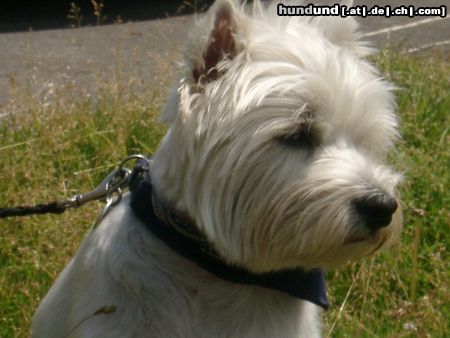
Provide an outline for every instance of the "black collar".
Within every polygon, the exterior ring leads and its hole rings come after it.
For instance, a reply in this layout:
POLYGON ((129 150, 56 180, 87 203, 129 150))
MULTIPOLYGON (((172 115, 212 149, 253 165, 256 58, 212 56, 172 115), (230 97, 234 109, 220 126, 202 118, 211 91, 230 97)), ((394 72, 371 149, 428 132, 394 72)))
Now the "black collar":
POLYGON ((182 256, 190 260, 216 276, 230 282, 248 285, 256 285, 279 291, 300 299, 308 301, 327 309, 329 304, 327 299, 324 272, 320 269, 315 269, 308 272, 301 269, 295 269, 259 274, 253 273, 243 268, 225 263, 204 235, 194 226, 178 219, 176 215, 163 207, 155 197, 149 174, 148 161, 140 161, 134 169, 130 179, 130 190, 132 194, 130 205, 135 214, 147 227, 153 234, 182 256))

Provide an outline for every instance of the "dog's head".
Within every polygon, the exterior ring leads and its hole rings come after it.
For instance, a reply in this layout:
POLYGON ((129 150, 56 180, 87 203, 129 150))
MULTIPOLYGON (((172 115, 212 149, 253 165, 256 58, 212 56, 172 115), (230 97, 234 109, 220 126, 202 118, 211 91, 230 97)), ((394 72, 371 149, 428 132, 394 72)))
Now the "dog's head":
POLYGON ((294 267, 334 267, 348 260, 370 254, 395 239, 401 227, 401 213, 395 188, 401 177, 385 164, 387 152, 392 149, 397 136, 397 122, 392 88, 365 59, 368 49, 359 41, 354 20, 334 17, 278 17, 276 5, 266 8, 256 1, 251 16, 231 0, 216 1, 204 19, 199 21, 186 50, 180 83, 173 92, 162 118, 172 125, 157 153, 152 174, 157 191, 177 208, 189 214, 226 260, 259 272, 294 267))

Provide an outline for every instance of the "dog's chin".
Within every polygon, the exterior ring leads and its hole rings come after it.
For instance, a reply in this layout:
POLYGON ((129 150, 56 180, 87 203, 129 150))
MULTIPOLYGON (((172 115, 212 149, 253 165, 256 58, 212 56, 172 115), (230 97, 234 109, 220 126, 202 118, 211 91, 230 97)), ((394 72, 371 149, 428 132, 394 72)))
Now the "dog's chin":
POLYGON ((374 232, 359 233, 350 235, 344 242, 343 246, 356 245, 361 245, 373 247, 382 246, 384 242, 386 242, 388 238, 388 233, 382 229, 378 231, 374 232))
POLYGON ((382 229, 376 232, 363 234, 354 234, 350 236, 343 242, 341 246, 328 255, 319 266, 326 270, 333 270, 351 261, 357 261, 373 254, 385 246, 390 239, 390 232, 385 229, 382 229))
POLYGON ((268 267, 266 260, 262 266, 256 264, 252 267, 255 272, 264 272, 296 268, 300 267, 306 270, 317 268, 322 268, 326 270, 333 270, 351 261, 357 261, 372 254, 385 247, 388 242, 390 243, 392 234, 390 229, 381 229, 377 232, 352 234, 342 243, 324 254, 319 256, 309 255, 311 254, 294 255, 280 259, 268 267))
POLYGON ((374 232, 369 233, 364 235, 359 234, 359 235, 350 236, 343 244, 342 247, 343 251, 345 251, 349 261, 357 260, 363 257, 368 256, 373 254, 381 249, 388 247, 393 241, 393 233, 391 228, 387 227, 374 232))

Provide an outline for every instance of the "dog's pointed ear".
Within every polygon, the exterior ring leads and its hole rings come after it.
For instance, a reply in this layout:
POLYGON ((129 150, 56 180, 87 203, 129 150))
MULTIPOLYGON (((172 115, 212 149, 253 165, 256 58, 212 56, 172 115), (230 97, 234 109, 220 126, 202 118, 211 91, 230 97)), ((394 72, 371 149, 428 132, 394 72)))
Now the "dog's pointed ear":
POLYGON ((171 92, 169 98, 161 114, 161 121, 167 123, 173 123, 177 114, 181 110, 187 113, 192 91, 196 92, 201 91, 202 86, 217 79, 226 72, 226 62, 220 61, 232 60, 243 48, 243 39, 245 27, 243 10, 232 0, 217 0, 209 10, 207 14, 197 21, 195 27, 190 33, 187 45, 184 50, 184 61, 181 66, 180 72, 181 82, 171 92))
MULTIPOLYGON (((225 70, 218 67, 219 63, 224 60, 232 60, 236 55, 238 51, 238 41, 237 43, 239 9, 235 5, 232 0, 220 0, 215 3, 209 11, 206 18, 203 22, 199 22, 199 26, 205 25, 208 30, 203 36, 203 41, 198 41, 196 48, 201 47, 196 51, 192 51, 196 56, 192 61, 191 66, 192 76, 194 83, 200 83, 215 81, 225 70), (198 46, 199 42, 202 45, 198 46), (197 53, 201 51, 200 55, 197 53)), ((205 27, 199 27, 201 30, 205 27)))

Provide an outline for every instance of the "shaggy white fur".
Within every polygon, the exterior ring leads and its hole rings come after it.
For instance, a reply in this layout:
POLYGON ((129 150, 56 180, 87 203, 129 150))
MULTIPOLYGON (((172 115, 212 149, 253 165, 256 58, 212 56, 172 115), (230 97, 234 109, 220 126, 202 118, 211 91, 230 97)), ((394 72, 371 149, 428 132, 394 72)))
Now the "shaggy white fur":
MULTIPOLYGON (((161 117, 171 126, 154 158, 151 174, 157 193, 180 211, 190 216, 226 261, 254 272, 267 272, 290 268, 334 268, 350 259, 357 259, 390 244, 397 236, 401 227, 401 211, 397 209, 380 221, 377 211, 387 213, 380 204, 361 207, 360 201, 375 196, 397 200, 395 188, 401 176, 384 164, 387 152, 392 148, 397 137, 397 123, 392 88, 364 58, 370 50, 357 39, 356 24, 351 18, 315 17, 277 17, 275 4, 266 9, 256 0, 251 16, 232 0, 219 0, 193 29, 182 66, 180 81, 173 92, 161 117)), ((126 196, 94 231, 90 232, 77 254, 60 276, 40 306, 34 318, 32 336, 42 338, 67 337, 319 337, 321 332, 317 306, 262 287, 239 285, 220 280, 174 252, 150 234, 132 212, 126 196)))

